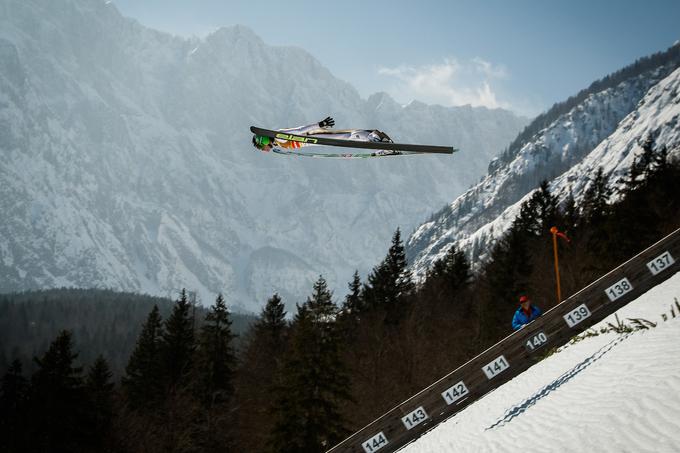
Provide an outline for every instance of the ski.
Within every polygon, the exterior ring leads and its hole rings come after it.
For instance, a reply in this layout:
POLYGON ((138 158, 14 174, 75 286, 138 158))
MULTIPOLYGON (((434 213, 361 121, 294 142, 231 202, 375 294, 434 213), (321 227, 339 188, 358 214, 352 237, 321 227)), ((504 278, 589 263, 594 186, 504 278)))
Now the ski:
POLYGON ((446 146, 407 144, 384 142, 368 142, 327 138, 317 135, 311 136, 291 134, 286 132, 264 129, 251 125, 250 129, 253 134, 284 140, 293 141, 309 144, 368 149, 394 151, 402 151, 414 153, 426 153, 451 154, 457 150, 452 147, 446 146))
POLYGON ((385 157, 405 155, 413 155, 422 154, 422 153, 406 151, 396 151, 392 153, 384 154, 374 153, 327 153, 305 152, 293 151, 275 148, 272 148, 271 152, 282 155, 298 156, 318 158, 331 158, 354 159, 360 159, 380 157, 385 157))

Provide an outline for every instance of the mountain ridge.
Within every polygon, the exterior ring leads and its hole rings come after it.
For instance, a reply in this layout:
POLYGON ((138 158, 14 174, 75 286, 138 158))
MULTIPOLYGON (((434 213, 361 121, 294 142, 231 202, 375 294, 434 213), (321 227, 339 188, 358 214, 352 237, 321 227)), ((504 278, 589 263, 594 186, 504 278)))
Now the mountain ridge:
MULTIPOLYGON (((680 62, 680 45, 666 51, 667 58, 656 67, 622 80, 618 84, 590 94, 537 133, 516 152, 507 153, 489 166, 489 173, 479 182, 416 229, 407 242, 407 252, 415 276, 422 278, 431 264, 443 256, 452 244, 466 251, 473 262, 483 260, 493 244, 509 227, 518 212, 521 202, 527 199, 542 179, 551 182, 550 189, 558 193, 562 202, 567 198, 570 186, 576 190, 574 194, 576 202, 596 170, 592 164, 575 175, 573 169, 587 161, 592 153, 626 127, 626 120, 644 108, 646 97, 653 93, 657 85, 673 75, 680 62)), ((632 162, 630 156, 635 154, 634 146, 621 145, 627 152, 610 150, 610 158, 628 164, 632 162)), ((658 146, 667 145, 671 151, 677 146, 676 139, 669 138, 658 146)), ((673 110, 673 100, 669 100, 667 104, 657 108, 673 110)), ((610 178, 612 185, 625 168, 610 178)), ((659 136, 658 129, 644 132, 659 136)), ((608 178, 613 169, 605 169, 608 178)))
POLYGON ((415 222, 473 182, 496 153, 525 125, 527 120, 505 111, 470 110, 476 115, 465 117, 465 109, 401 107, 383 95, 381 104, 371 105, 348 83, 338 79, 302 49, 269 46, 244 26, 224 27, 202 39, 185 39, 152 30, 120 15, 113 4, 79 0, 57 5, 43 0, 0 0, 0 141, 5 160, 0 166, 0 197, 5 216, 0 221, 0 292, 67 286, 108 288, 174 297, 182 286, 197 293, 208 304, 222 291, 230 306, 256 312, 271 294, 278 291, 290 308, 304 299, 320 273, 339 296, 355 270, 365 274, 383 257, 395 228, 411 229, 415 222), (259 153, 250 144, 249 126, 288 127, 323 118, 330 113, 340 127, 367 125, 387 131, 396 140, 454 144, 469 153, 465 159, 411 158, 363 162, 286 159, 259 153), (266 253, 277 250, 294 255, 289 267, 270 267, 266 253), (496 124, 493 129, 475 138, 465 130, 485 130, 483 123, 496 124))

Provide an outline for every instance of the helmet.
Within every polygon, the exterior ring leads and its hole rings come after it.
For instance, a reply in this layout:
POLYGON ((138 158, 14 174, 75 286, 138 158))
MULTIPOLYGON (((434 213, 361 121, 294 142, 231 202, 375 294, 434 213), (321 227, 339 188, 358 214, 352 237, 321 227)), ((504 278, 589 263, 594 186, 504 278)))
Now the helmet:
POLYGON ((252 141, 253 145, 257 148, 262 150, 265 146, 274 144, 274 140, 271 138, 266 136, 254 135, 252 141))

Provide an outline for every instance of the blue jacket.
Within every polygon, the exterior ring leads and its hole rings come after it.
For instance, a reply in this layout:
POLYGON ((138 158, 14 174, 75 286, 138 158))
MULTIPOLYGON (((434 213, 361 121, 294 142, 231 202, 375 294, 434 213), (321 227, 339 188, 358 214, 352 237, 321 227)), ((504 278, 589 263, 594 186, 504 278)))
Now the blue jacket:
POLYGON ((531 312, 530 316, 527 316, 520 306, 513 316, 512 325, 514 330, 518 330, 524 325, 534 320, 540 316, 542 312, 538 307, 532 304, 530 307, 531 308, 531 312))

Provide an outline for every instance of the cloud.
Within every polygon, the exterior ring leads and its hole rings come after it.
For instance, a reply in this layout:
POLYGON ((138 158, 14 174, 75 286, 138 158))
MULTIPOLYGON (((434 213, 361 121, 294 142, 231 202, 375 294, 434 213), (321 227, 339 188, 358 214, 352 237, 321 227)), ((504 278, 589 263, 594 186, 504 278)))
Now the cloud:
POLYGON ((479 57, 475 57, 472 61, 476 67, 477 70, 485 75, 490 78, 502 79, 508 77, 508 73, 503 65, 494 65, 491 63, 486 61, 479 57))
POLYGON ((425 65, 418 67, 404 65, 393 68, 380 68, 377 73, 394 79, 394 83, 389 93, 397 99, 410 101, 416 99, 426 103, 450 106, 456 106, 469 104, 475 106, 484 106, 490 108, 510 108, 508 104, 499 101, 494 88, 494 82, 508 77, 507 71, 503 65, 496 65, 481 58, 477 57, 468 62, 461 62, 452 58, 444 59, 443 63, 425 65))

